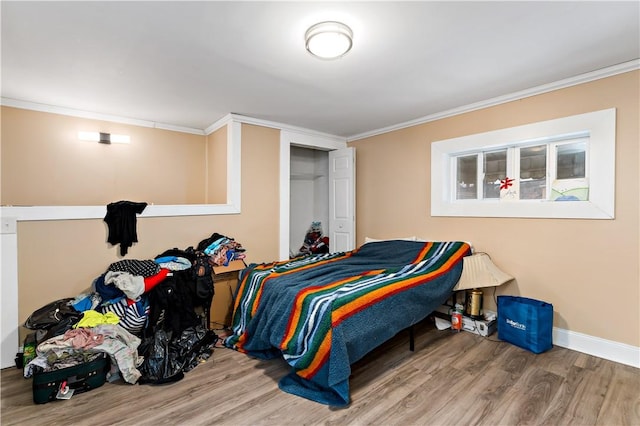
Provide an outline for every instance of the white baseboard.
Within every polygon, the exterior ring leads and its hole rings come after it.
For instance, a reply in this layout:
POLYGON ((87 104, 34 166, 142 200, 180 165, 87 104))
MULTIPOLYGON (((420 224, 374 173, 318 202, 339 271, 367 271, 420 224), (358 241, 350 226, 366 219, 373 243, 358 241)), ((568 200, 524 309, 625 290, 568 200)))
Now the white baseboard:
POLYGON ((638 347, 596 337, 560 328, 554 327, 552 336, 553 344, 562 347, 627 365, 638 368, 640 368, 640 347, 638 347))

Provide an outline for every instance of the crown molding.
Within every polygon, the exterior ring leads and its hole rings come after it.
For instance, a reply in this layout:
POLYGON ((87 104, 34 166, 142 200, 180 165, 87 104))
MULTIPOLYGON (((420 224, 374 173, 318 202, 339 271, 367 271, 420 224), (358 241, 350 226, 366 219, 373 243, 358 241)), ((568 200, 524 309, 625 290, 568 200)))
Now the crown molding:
POLYGON ((172 125, 168 124, 113 115, 92 112, 32 102, 24 101, 4 97, 0 99, 0 105, 10 107, 69 116, 124 124, 179 132, 200 135, 205 135, 204 131, 199 129, 172 125))
POLYGON ((543 85, 501 96, 455 108, 394 125, 358 134, 348 137, 346 141, 350 142, 399 130, 410 127, 474 111, 545 93, 581 84, 636 70, 640 69, 640 58, 630 61, 555 82, 543 85))
POLYGON ((308 129, 242 115, 233 113, 229 113, 213 123, 205 129, 201 129, 172 125, 168 124, 113 115, 104 114, 38 103, 7 98, 0 98, 0 105, 16 108, 83 118, 124 124, 172 131, 200 135, 208 135, 234 121, 246 124, 251 124, 286 131, 305 134, 311 136, 332 139, 338 142, 346 142, 346 138, 337 136, 308 129))
POLYGON ((252 117, 234 113, 228 115, 234 120, 242 123, 277 129, 286 132, 301 134, 311 137, 321 138, 343 143, 347 142, 347 138, 313 130, 311 129, 294 126, 286 124, 252 117))
POLYGON ((209 135, 219 129, 232 122, 233 120, 232 114, 229 113, 224 116, 209 126, 205 129, 204 128, 204 133, 205 135, 209 135))
POLYGON ((150 121, 92 112, 7 98, 0 98, 0 105, 18 108, 64 115, 126 124, 199 135, 208 135, 232 121, 277 129, 291 132, 332 139, 339 142, 350 142, 458 115, 553 91, 640 69, 640 58, 630 61, 547 84, 455 108, 397 124, 357 134, 347 137, 341 137, 309 129, 233 113, 229 113, 209 126, 205 129, 184 127, 150 121))

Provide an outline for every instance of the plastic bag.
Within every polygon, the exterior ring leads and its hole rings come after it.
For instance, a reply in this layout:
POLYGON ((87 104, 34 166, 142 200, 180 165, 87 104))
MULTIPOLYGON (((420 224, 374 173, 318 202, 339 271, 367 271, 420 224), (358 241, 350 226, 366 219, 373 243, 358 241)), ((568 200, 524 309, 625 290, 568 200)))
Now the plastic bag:
POLYGON ((142 375, 137 383, 143 384, 147 383, 156 384, 160 384, 173 382, 181 380, 184 376, 181 365, 171 356, 169 348, 171 337, 171 333, 160 329, 155 332, 154 335, 146 339, 139 347, 139 352, 144 358, 144 363, 138 368, 142 375))
POLYGON ((69 303, 75 299, 67 298, 54 301, 33 312, 25 322, 24 327, 32 330, 45 329, 49 329, 59 324, 64 321, 67 324, 73 324, 78 321, 82 317, 82 313, 75 310, 69 303))
POLYGON ((196 367, 198 363, 209 358, 217 339, 217 335, 212 331, 200 326, 186 328, 179 336, 172 338, 172 333, 159 329, 154 334, 143 342, 139 349, 140 354, 144 357, 144 361, 139 369, 142 374, 139 384, 161 384, 174 382, 180 380, 184 377, 184 373, 196 367))
POLYGON ((498 311, 498 338, 537 354, 544 352, 552 348, 553 305, 543 301, 517 296, 499 295, 497 299, 498 311))
POLYGON ((196 367, 198 363, 209 358, 212 352, 218 336, 212 330, 208 330, 200 325, 195 327, 190 327, 184 330, 179 337, 173 340, 170 345, 176 354, 176 358, 183 366, 183 371, 187 372, 196 367))

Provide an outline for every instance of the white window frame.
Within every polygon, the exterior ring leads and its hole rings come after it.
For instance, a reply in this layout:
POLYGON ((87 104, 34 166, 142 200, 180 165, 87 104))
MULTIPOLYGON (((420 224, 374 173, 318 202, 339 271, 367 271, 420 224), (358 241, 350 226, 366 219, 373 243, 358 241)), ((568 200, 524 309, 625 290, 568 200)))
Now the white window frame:
POLYGON ((433 142, 431 146, 431 216, 494 217, 553 218, 600 219, 615 219, 615 169, 616 109, 612 108, 578 115, 451 139, 433 142), (456 200, 453 190, 455 183, 453 156, 466 152, 487 151, 514 145, 531 145, 559 135, 577 134, 583 132, 588 132, 590 138, 586 165, 589 172, 589 201, 568 201, 522 200, 505 202, 497 199, 456 200))

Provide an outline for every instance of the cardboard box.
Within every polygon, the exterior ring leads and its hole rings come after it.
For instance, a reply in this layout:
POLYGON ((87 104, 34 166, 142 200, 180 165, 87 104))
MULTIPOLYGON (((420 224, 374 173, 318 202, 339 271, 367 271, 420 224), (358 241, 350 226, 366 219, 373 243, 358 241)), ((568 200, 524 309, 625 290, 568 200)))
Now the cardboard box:
MULTIPOLYGON (((497 322, 496 320, 497 316, 496 312, 488 310, 484 310, 484 319, 473 319, 463 314, 462 330, 470 332, 485 337, 487 337, 492 334, 497 330, 497 322)), ((451 316, 449 313, 450 307, 443 305, 441 305, 431 314, 450 323, 451 316)))
POLYGON ((231 324, 233 309, 233 298, 238 285, 238 272, 247 267, 243 260, 233 260, 226 266, 217 266, 213 268, 214 294, 210 310, 210 328, 214 329, 218 328, 229 327, 231 324))

